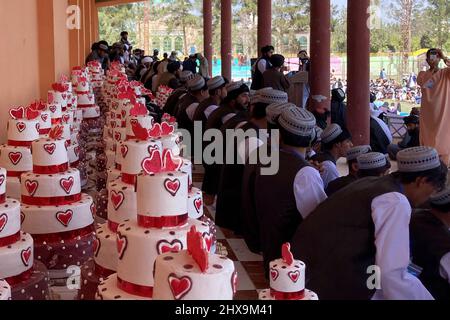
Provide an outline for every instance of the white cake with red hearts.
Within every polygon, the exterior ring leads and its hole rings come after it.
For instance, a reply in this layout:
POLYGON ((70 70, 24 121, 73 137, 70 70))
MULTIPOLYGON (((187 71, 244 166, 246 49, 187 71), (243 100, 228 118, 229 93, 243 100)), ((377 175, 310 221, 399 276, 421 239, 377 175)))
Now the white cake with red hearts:
MULTIPOLYGON (((59 105, 61 108, 61 110, 65 110, 67 107, 68 96, 68 92, 66 91, 49 90, 47 95, 48 103, 51 105, 59 105)), ((61 87, 61 90, 65 89, 61 87)))
POLYGON ((136 190, 134 185, 127 184, 119 179, 115 181, 111 182, 108 186, 108 193, 109 197, 108 202, 108 220, 114 227, 114 231, 116 231, 119 224, 128 219, 135 220, 137 215, 137 201, 136 190))
POLYGON ((93 226, 93 199, 89 196, 81 193, 80 172, 76 169, 69 169, 69 158, 66 146, 66 140, 62 138, 64 130, 64 125, 56 125, 49 133, 48 138, 36 140, 32 143, 33 159, 33 171, 22 174, 21 179, 21 189, 23 230, 33 235, 35 239, 34 248, 37 259, 44 263, 49 269, 61 270, 65 269, 70 265, 80 264, 89 258, 88 252, 92 252, 93 226))
POLYGON ((94 106, 92 107, 87 107, 82 109, 83 111, 83 119, 95 119, 99 117, 101 115, 99 106, 94 106))
POLYGON ((126 132, 126 128, 118 127, 113 129, 113 139, 117 144, 117 142, 121 142, 126 141, 126 136, 127 138, 126 132))
POLYGON ((139 123, 143 128, 147 129, 151 129, 154 125, 154 121, 153 117, 146 115, 142 115, 140 116, 129 116, 126 121, 126 135, 127 139, 135 139, 135 137, 132 128, 132 124, 139 123))
POLYGON ((62 115, 62 108, 60 104, 49 103, 48 105, 48 109, 50 113, 52 124, 57 124, 61 123, 62 115))
POLYGON ((305 288, 305 273, 306 267, 303 261, 294 259, 290 250, 290 243, 285 243, 282 248, 282 252, 283 258, 270 262, 270 289, 262 290, 259 295, 259 300, 318 300, 317 294, 305 288))
POLYGON ((0 301, 12 300, 11 299, 11 288, 9 284, 4 280, 0 279, 0 301))
POLYGON ((90 94, 80 94, 78 95, 77 104, 78 108, 85 109, 83 108, 91 107, 95 106, 95 95, 92 93, 88 93, 90 94))
POLYGON ((50 111, 46 110, 43 111, 42 110, 39 119, 38 117, 39 123, 39 127, 40 127, 39 131, 41 136, 44 135, 48 134, 52 126, 51 119, 51 115, 50 111))
POLYGON ((115 158, 114 156, 115 161, 115 165, 107 170, 107 184, 108 184, 113 181, 120 177, 121 177, 122 171, 122 166, 123 158, 121 150, 122 150, 122 143, 121 143, 116 146, 115 158))
POLYGON ((193 189, 189 192, 188 199, 188 210, 189 218, 194 219, 198 219, 202 218, 204 214, 203 209, 203 194, 201 190, 197 188, 191 188, 193 189))
MULTIPOLYGON (((124 299, 128 300, 151 299, 154 285, 153 270, 156 257, 167 252, 184 250, 187 244, 187 234, 193 225, 205 236, 210 234, 209 225, 198 220, 188 219, 188 174, 178 171, 182 164, 182 160, 175 158, 167 151, 161 156, 160 148, 154 148, 149 152, 147 147, 147 156, 140 162, 142 172, 137 177, 137 218, 127 219, 117 227, 117 274, 110 276, 99 285, 96 299, 115 300, 124 299)), ((119 194, 121 188, 115 189, 113 206, 123 205, 124 194, 119 194)), ((122 168, 126 166, 127 161, 134 161, 132 157, 128 159, 130 150, 126 150, 122 168)), ((108 234, 107 230, 102 230, 104 234, 108 234)), ((208 242, 208 249, 210 249, 211 242, 208 242)), ((131 146, 128 141, 125 146, 131 146)), ((130 141, 136 145, 135 140, 130 141)))
POLYGON ((10 119, 8 122, 7 128, 8 144, 12 146, 30 146, 32 141, 39 139, 39 120, 37 119, 30 120, 26 119, 10 119))
MULTIPOLYGON (((17 284, 20 280, 25 281, 30 278, 29 273, 33 266, 33 240, 30 235, 20 231, 21 225, 21 214, 19 201, 5 196, 4 189, 6 182, 6 173, 4 169, 0 169, 0 279, 4 279, 11 284, 17 284)), ((0 292, 10 297, 10 291, 1 286, 0 292)))
POLYGON ((68 146, 67 152, 68 152, 69 163, 71 167, 75 168, 76 167, 79 160, 80 148, 81 147, 77 144, 70 144, 72 145, 68 146))
POLYGON ((237 287, 237 273, 233 261, 225 257, 210 253, 206 246, 201 232, 198 232, 195 227, 191 227, 191 231, 187 234, 187 249, 177 252, 170 252, 157 256, 155 264, 155 282, 153 300, 233 300, 237 287))
POLYGON ((155 149, 162 150, 162 146, 160 142, 156 140, 131 140, 124 142, 120 149, 123 158, 122 167, 122 173, 130 175, 136 175, 142 173, 142 162, 150 156, 150 152, 155 149))

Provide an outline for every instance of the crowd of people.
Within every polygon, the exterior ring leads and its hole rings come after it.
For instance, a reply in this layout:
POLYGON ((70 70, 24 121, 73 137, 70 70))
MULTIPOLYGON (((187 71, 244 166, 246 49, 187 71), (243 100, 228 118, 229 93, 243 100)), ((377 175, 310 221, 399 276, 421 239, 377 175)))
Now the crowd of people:
MULTIPOLYGON (((380 117, 380 111, 374 104, 377 98, 377 92, 371 95, 371 145, 354 146, 345 122, 345 112, 340 112, 346 95, 342 87, 334 89, 330 124, 306 108, 300 108, 288 102, 287 89, 289 85, 283 72, 284 56, 275 54, 272 45, 261 49, 261 57, 255 62, 251 89, 244 82, 233 82, 220 76, 208 78, 194 66, 198 57, 191 57, 181 64, 173 54, 159 60, 156 53, 151 57, 142 57, 141 80, 155 91, 161 85, 170 87, 172 91, 160 109, 176 118, 180 129, 186 129, 194 138, 195 124, 201 124, 203 134, 212 129, 220 130, 225 138, 227 131, 254 133, 239 143, 224 138, 223 152, 213 151, 224 155, 233 150, 233 161, 225 157, 212 163, 202 160, 205 171, 202 189, 206 206, 215 206, 217 225, 242 236, 252 252, 262 254, 267 277, 270 273, 269 262, 280 257, 282 244, 290 241, 294 256, 308 264, 307 286, 324 299, 450 299, 450 189, 446 188, 448 169, 440 148, 435 149, 433 143, 423 143, 419 126, 422 116, 415 111, 405 119, 409 135, 397 145, 380 117), (265 170, 273 164, 261 160, 264 149, 277 156, 278 168, 275 174, 265 174, 265 170), (341 158, 347 158, 349 174, 342 177, 336 163, 341 158), (397 171, 391 172, 391 163, 387 154, 397 161, 397 171), (374 265, 375 281, 370 282, 374 265)), ((206 142, 193 138, 190 145, 193 151, 198 143, 203 151, 210 150, 214 140, 206 142)), ((299 52, 301 68, 309 69, 309 60, 305 52, 299 52)), ((450 83, 450 68, 446 68, 433 83, 444 77, 450 83)), ((419 75, 419 82, 428 82, 428 88, 433 87, 425 75, 419 75)), ((424 93, 427 102, 432 103, 435 93, 424 93)), ((450 94, 439 99, 449 99, 450 94)), ((429 57, 430 66, 435 66, 429 57)))

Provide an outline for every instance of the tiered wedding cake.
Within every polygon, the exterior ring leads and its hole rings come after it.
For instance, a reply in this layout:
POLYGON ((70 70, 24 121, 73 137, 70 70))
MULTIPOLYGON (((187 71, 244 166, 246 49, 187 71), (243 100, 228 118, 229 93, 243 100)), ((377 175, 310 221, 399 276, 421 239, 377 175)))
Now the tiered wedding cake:
POLYGON ((12 296, 14 300, 44 300, 48 298, 48 279, 47 270, 42 264, 38 263, 33 267, 34 256, 33 253, 33 239, 30 234, 21 232, 21 211, 19 201, 5 196, 5 193, 7 172, 4 168, 0 168, 0 279, 4 279, 9 285, 8 287, 4 282, 0 282, 0 300, 9 299, 11 293, 9 286, 12 286, 12 296))
POLYGON ((19 199, 21 194, 20 187, 20 178, 21 174, 32 170, 32 162, 31 145, 34 140, 39 139, 40 129, 39 119, 40 113, 30 108, 19 107, 10 110, 10 119, 7 125, 7 134, 8 140, 6 145, 0 146, 0 166, 6 169, 8 173, 7 190, 7 195, 13 198, 19 199))
POLYGON ((290 244, 287 243, 282 246, 282 254, 283 258, 270 262, 270 289, 262 290, 259 295, 259 300, 318 300, 317 294, 305 288, 305 274, 306 266, 301 260, 294 260, 293 256, 290 250, 290 244))
POLYGON ((57 125, 49 132, 49 137, 36 140, 32 143, 33 157, 33 172, 24 173, 21 177, 22 205, 21 209, 23 214, 22 219, 23 230, 33 235, 35 242, 34 250, 37 259, 45 264, 49 269, 63 271, 72 266, 81 266, 93 253, 94 230, 93 221, 94 204, 91 197, 81 193, 80 176, 78 169, 69 168, 66 140, 62 138, 63 132, 63 126, 57 125))
MULTIPOLYGON (((180 171, 183 163, 182 159, 174 156, 171 150, 165 150, 162 154, 159 148, 155 146, 149 146, 142 140, 148 140, 152 131, 158 129, 158 124, 149 132, 137 123, 134 133, 139 140, 131 140, 126 143, 125 154, 122 166, 123 173, 129 171, 128 166, 133 167, 139 166, 133 174, 143 171, 137 178, 137 219, 127 219, 117 227, 117 250, 118 256, 117 273, 107 278, 98 288, 97 298, 107 300, 130 299, 151 299, 153 294, 153 269, 155 260, 158 255, 163 253, 183 250, 186 246, 186 236, 191 226, 195 226, 203 235, 210 232, 208 225, 197 220, 189 219, 188 214, 188 197, 189 181, 188 174, 180 171)), ((128 182, 134 183, 134 176, 130 174, 122 174, 122 179, 128 182)), ((121 203, 123 198, 120 194, 116 203, 121 203)))
POLYGON ((153 298, 156 300, 233 300, 237 287, 237 273, 233 261, 225 257, 209 253, 206 247, 206 243, 201 233, 197 232, 195 226, 193 226, 187 236, 187 249, 179 252, 168 252, 157 257, 155 265, 155 285, 153 298))

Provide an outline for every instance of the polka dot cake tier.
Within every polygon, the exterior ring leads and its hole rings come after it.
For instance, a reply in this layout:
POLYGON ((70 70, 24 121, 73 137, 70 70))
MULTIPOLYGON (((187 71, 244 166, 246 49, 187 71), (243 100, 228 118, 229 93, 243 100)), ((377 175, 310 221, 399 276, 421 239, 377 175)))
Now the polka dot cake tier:
POLYGON ((278 259, 270 262, 270 289, 262 290, 259 295, 259 300, 318 300, 317 294, 305 288, 305 273, 306 267, 303 261, 298 260, 294 260, 293 256, 290 250, 290 244, 287 243, 282 246, 282 259, 278 259))
POLYGON ((21 231, 21 221, 22 217, 19 201, 5 196, 5 189, 7 172, 4 168, 0 168, 0 278, 5 280, 0 283, 0 300, 8 299, 12 297, 15 301, 24 299, 20 294, 15 294, 19 291, 30 292, 35 284, 36 277, 40 279, 42 289, 45 293, 36 295, 36 298, 43 299, 48 295, 48 282, 41 276, 47 273, 46 267, 40 268, 34 264, 34 244, 33 239, 30 234, 21 231))
POLYGON ((156 258, 160 255, 169 252, 177 252, 187 248, 187 234, 193 225, 203 235, 208 235, 210 231, 209 225, 198 220, 190 219, 188 215, 188 204, 189 182, 188 174, 180 171, 183 162, 181 158, 175 157, 170 150, 166 150, 161 154, 160 149, 153 149, 150 155, 141 162, 143 173, 139 174, 136 181, 137 189, 137 220, 127 220, 120 224, 117 229, 116 246, 118 257, 117 273, 108 277, 99 286, 96 298, 106 300, 128 300, 151 299, 153 295, 154 279, 153 271, 156 258))
POLYGON ((57 125, 52 128, 47 138, 42 138, 32 143, 33 157, 33 172, 24 173, 21 178, 22 206, 22 227, 24 231, 32 234, 35 240, 34 245, 35 257, 51 270, 63 270, 73 265, 81 265, 92 256, 94 236, 93 216, 95 209, 92 197, 81 193, 80 172, 76 169, 70 169, 67 148, 67 140, 63 138, 64 125, 57 125))

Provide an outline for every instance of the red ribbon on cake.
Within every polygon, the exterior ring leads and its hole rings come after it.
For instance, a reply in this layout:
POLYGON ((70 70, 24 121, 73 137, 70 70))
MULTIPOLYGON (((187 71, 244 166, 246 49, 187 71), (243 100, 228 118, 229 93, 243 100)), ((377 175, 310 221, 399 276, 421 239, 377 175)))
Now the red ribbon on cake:
POLYGON ((32 234, 33 239, 35 244, 42 245, 44 242, 49 243, 55 243, 53 242, 59 243, 61 240, 68 241, 75 239, 79 237, 83 237, 91 233, 96 232, 93 224, 84 228, 76 230, 59 233, 43 234, 32 234))
POLYGON ((126 140, 132 140, 136 139, 136 136, 132 135, 126 135, 126 140))
POLYGON ((134 185, 136 184, 137 180, 137 174, 132 174, 122 173, 122 181, 127 184, 134 185))
POLYGON ((44 135, 49 133, 51 129, 52 128, 49 128, 45 129, 40 129, 39 132, 40 135, 44 135))
POLYGON ((117 286, 122 290, 130 294, 142 297, 148 298, 152 298, 153 296, 153 287, 149 286, 147 286, 137 285, 123 280, 118 277, 117 280, 117 286))
POLYGON ((81 201, 82 196, 81 193, 76 195, 57 197, 34 197, 22 195, 21 200, 22 198, 22 203, 26 205, 43 206, 57 206, 68 205, 81 201))
POLYGON ((94 104, 78 104, 77 107, 81 109, 85 108, 89 108, 97 106, 94 104))
POLYGON ((271 296, 275 298, 275 300, 300 300, 304 298, 305 296, 305 290, 304 290, 297 292, 289 293, 285 292, 281 292, 273 289, 270 289, 271 296))
POLYGON ((2 204, 6 202, 6 194, 1 194, 0 197, 0 204, 2 204))
POLYGON ((64 164, 48 166, 40 166, 34 165, 33 168, 33 173, 38 174, 56 174, 65 172, 69 170, 69 165, 68 163, 64 163, 64 164))
POLYGON ((186 214, 175 216, 152 217, 148 216, 138 215, 137 220, 138 218, 138 225, 144 228, 159 228, 157 229, 165 228, 178 227, 186 224, 188 220, 188 214, 186 214))
POLYGON ((8 143, 6 143, 10 146, 17 147, 26 147, 31 148, 32 142, 34 141, 24 141, 8 140, 8 143))
POLYGON ((20 283, 22 283, 30 279, 33 273, 33 268, 30 268, 30 269, 24 272, 19 275, 11 277, 5 279, 7 283, 11 286, 14 286, 20 283))
POLYGON ((95 274, 100 278, 106 278, 115 273, 117 272, 108 269, 101 266, 96 263, 95 264, 95 268, 94 266, 95 274))
POLYGON ((17 232, 17 233, 6 237, 0 238, 0 247, 3 247, 11 245, 19 241, 21 237, 20 231, 17 232))
POLYGON ((76 94, 79 95, 86 95, 92 93, 89 91, 76 91, 76 94))
POLYGON ((10 178, 20 178, 22 174, 29 172, 30 171, 7 171, 7 177, 10 178))

